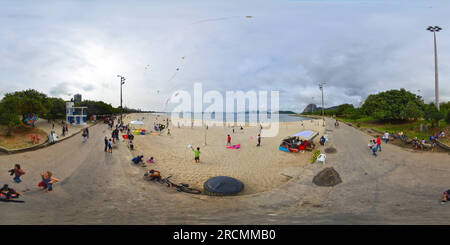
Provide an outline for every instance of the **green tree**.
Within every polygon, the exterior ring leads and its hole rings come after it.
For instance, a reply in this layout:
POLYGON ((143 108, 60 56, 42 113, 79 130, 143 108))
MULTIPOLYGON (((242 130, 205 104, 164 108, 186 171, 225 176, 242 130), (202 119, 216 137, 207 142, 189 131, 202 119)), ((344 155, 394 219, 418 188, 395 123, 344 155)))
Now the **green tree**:
POLYGON ((432 127, 445 117, 445 116, 442 112, 438 111, 434 103, 430 103, 425 106, 424 117, 427 121, 428 120, 432 122, 432 127))
POLYGON ((47 113, 49 107, 48 100, 46 95, 37 91, 33 89, 28 89, 30 90, 21 91, 10 93, 5 94, 5 98, 15 98, 17 101, 17 110, 16 112, 22 116, 22 122, 24 122, 27 117, 32 114, 43 115, 47 113))
POLYGON ((404 111, 400 112, 403 113, 402 116, 402 117, 408 119, 412 119, 416 120, 424 116, 424 112, 423 112, 422 108, 413 101, 409 101, 406 106, 404 111))
POLYGON ((346 116, 345 111, 347 111, 347 113, 353 112, 352 111, 353 108, 354 110, 354 106, 351 104, 341 104, 343 105, 339 105, 336 110, 336 115, 338 116, 342 116, 342 115, 346 116))
POLYGON ((450 124, 450 111, 448 111, 446 116, 445 121, 448 123, 446 124, 450 124))
MULTIPOLYGON (((376 119, 385 121, 398 120, 408 120, 409 118, 405 113, 406 107, 409 102, 416 104, 418 108, 422 111, 424 106, 423 103, 418 96, 404 89, 398 90, 391 90, 383 92, 373 95, 369 95, 361 108, 362 112, 366 115, 371 116, 376 119)), ((414 107, 410 106, 411 110, 414 107)))
POLYGON ((48 119, 57 119, 64 118, 66 113, 66 103, 63 99, 59 98, 48 98, 48 104, 49 108, 47 108, 47 112, 43 117, 43 118, 48 119))
POLYGON ((11 136, 12 129, 17 126, 21 125, 20 115, 16 112, 19 104, 17 98, 11 97, 9 98, 3 98, 1 102, 0 103, 0 125, 3 125, 7 127, 7 136, 11 136))

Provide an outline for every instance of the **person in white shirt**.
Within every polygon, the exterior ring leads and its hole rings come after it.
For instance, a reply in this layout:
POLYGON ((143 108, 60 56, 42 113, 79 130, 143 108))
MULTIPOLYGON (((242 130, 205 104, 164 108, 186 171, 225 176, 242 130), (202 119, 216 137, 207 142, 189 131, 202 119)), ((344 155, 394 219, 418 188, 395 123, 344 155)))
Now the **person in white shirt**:
POLYGON ((383 138, 385 139, 385 143, 387 144, 389 140, 389 133, 387 132, 385 132, 383 138))

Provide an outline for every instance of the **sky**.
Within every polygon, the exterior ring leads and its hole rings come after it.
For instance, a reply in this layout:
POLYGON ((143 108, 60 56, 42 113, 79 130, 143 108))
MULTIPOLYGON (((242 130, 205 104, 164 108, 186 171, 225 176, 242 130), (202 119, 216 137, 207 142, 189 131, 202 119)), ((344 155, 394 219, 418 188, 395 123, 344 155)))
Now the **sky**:
MULTIPOLYGON (((0 5, 0 98, 5 93, 32 88, 54 97, 59 97, 68 100, 76 93, 82 94, 83 99, 102 100, 115 106, 120 105, 120 74, 126 78, 123 88, 124 106, 146 110, 164 110, 167 99, 178 89, 192 92, 194 83, 201 83, 204 91, 217 90, 225 96, 225 91, 280 91, 280 109, 300 112, 310 103, 321 104, 321 95, 318 84, 324 82, 325 107, 348 103, 358 106, 368 95, 391 89, 404 88, 423 97, 426 102, 434 101, 434 67, 433 34, 425 29, 431 25, 439 25, 444 29, 437 34, 441 101, 450 101, 450 34, 449 1, 415 0, 404 1, 346 0, 309 0, 233 0, 221 1, 203 0, 127 1, 105 0, 54 0, 33 1, 1 0, 0 5)), ((177 105, 169 104, 168 110, 177 105)))

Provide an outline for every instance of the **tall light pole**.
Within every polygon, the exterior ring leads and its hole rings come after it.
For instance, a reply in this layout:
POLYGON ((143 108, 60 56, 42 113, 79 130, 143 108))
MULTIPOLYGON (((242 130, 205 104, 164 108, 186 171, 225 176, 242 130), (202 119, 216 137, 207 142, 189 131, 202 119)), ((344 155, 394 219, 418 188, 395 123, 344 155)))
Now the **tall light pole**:
POLYGON ((435 101, 438 112, 440 108, 439 103, 439 95, 438 76, 438 66, 437 49, 436 32, 438 32, 443 29, 442 28, 438 26, 430 26, 426 29, 429 31, 433 32, 434 36, 434 47, 435 65, 435 101))
POLYGON ((126 78, 120 75, 118 75, 116 76, 120 78, 120 101, 121 113, 120 120, 122 125, 123 123, 123 113, 122 98, 122 86, 125 82, 126 78))
MULTIPOLYGON (((323 123, 324 123, 324 103, 323 90, 323 86, 327 83, 325 82, 321 83, 319 83, 319 87, 321 91, 322 97, 322 109, 323 123)), ((322 125, 325 126, 324 124, 322 125)))

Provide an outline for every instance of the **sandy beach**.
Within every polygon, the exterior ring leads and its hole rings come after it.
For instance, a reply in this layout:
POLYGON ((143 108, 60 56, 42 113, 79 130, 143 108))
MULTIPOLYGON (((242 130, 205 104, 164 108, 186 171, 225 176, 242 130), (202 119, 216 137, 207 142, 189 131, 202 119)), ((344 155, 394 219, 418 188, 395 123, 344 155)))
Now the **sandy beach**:
MULTIPOLYGON (((172 179, 177 182, 187 183, 194 187, 203 189, 203 183, 210 178, 216 176, 229 176, 240 180, 246 185, 241 195, 251 194, 265 191, 280 186, 291 178, 281 174, 284 170, 307 165, 312 157, 312 152, 287 153, 279 150, 278 147, 282 139, 303 130, 313 130, 323 134, 324 128, 319 120, 305 120, 302 128, 300 121, 294 122, 281 122, 278 136, 262 138, 260 147, 256 147, 259 130, 258 126, 244 126, 244 130, 240 130, 240 126, 235 126, 235 133, 227 126, 209 126, 207 131, 205 127, 178 127, 178 125, 169 125, 171 135, 167 135, 167 129, 163 130, 162 135, 136 135, 134 141, 135 149, 132 153, 133 156, 144 155, 145 159, 152 156, 157 160, 154 164, 147 163, 147 168, 159 170, 163 176, 173 175, 172 179), (186 148, 190 144, 194 147, 200 147, 200 163, 195 163, 193 150, 186 148), (231 137, 232 145, 241 144, 241 149, 226 149, 226 142, 228 133, 231 137)), ((123 120, 127 123, 139 119, 144 121, 145 125, 137 127, 152 131, 154 122, 165 124, 166 115, 146 114, 130 114, 123 120)), ((318 145, 319 136, 313 141, 318 145)))

